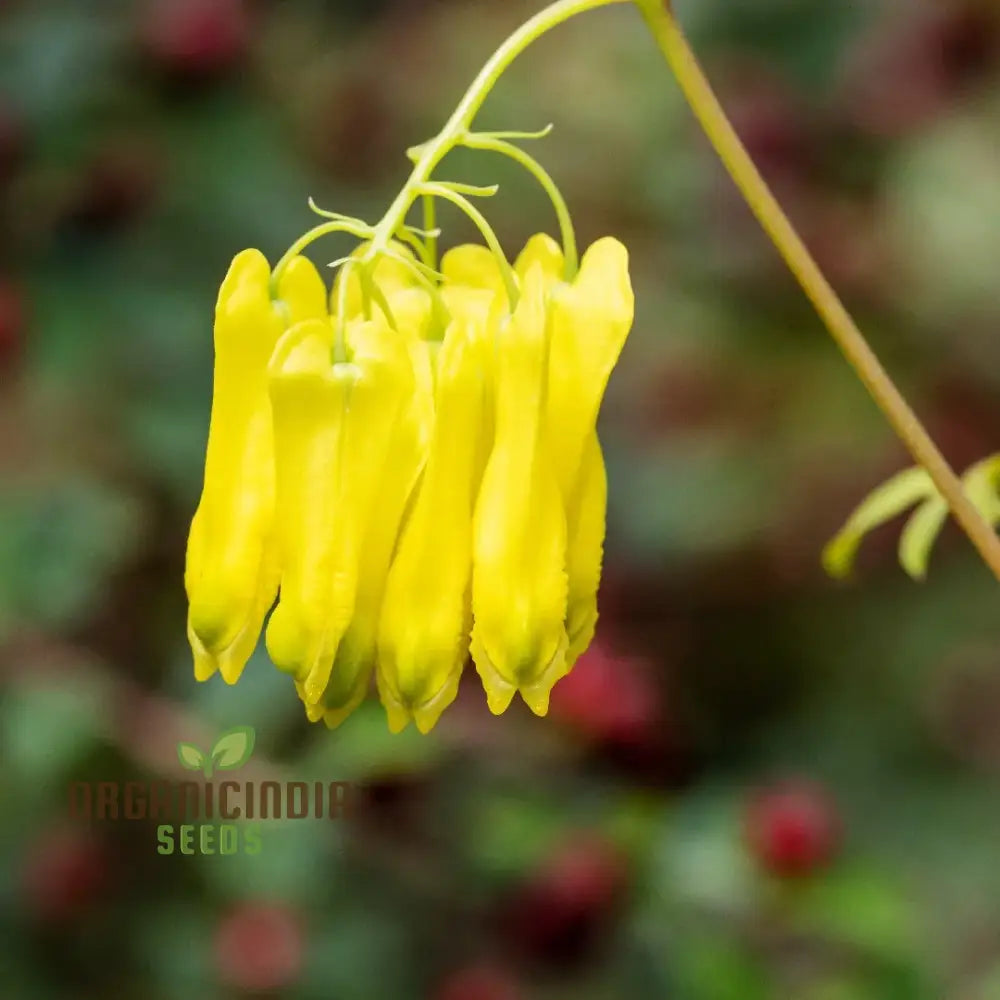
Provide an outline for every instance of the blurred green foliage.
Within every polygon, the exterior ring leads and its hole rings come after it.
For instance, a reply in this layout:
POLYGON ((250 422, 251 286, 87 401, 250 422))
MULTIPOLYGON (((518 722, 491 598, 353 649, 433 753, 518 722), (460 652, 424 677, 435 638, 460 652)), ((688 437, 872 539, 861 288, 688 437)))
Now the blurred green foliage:
MULTIPOLYGON (((853 586, 825 579, 819 552, 858 498, 906 460, 711 156, 636 15, 625 7, 581 17, 519 59, 483 111, 487 128, 558 127, 536 150, 566 192, 584 240, 612 232, 631 246, 639 315, 601 415, 612 489, 599 645, 568 681, 548 721, 517 711, 492 719, 473 678, 433 736, 391 736, 375 703, 334 732, 307 726, 293 693, 258 655, 236 688, 193 682, 184 638, 184 539, 198 493, 211 395, 211 304, 231 256, 251 244, 275 259, 310 222, 306 201, 376 219, 406 174, 405 149, 434 132, 493 47, 538 5, 534 0, 9 0, 0 3, 0 719, 0 994, 34 999, 227 997, 254 990, 304 1000, 674 997, 680 1000, 989 1000, 1000 995, 1000 669, 994 583, 951 527, 918 587, 894 566, 895 529, 879 532, 862 550, 853 586), (243 724, 257 728, 257 755, 292 780, 357 781, 363 802, 351 821, 274 824, 259 856, 159 857, 153 823, 75 823, 67 816, 67 782, 178 779, 173 743, 243 724), (838 850, 795 879, 771 873, 748 846, 744 816, 752 793, 785 776, 809 778, 844 827, 838 850)), ((823 266, 958 468, 998 448, 1000 199, 997 172, 1000 24, 990 1, 677 0, 675 5, 742 136, 823 266)), ((502 183, 490 215, 509 251, 555 220, 530 178, 491 156, 456 153, 443 173, 473 183, 502 183)), ((778 850, 810 850, 809 801, 769 817, 778 850)), ((445 215, 446 246, 472 236, 465 219, 445 215)), ((318 264, 347 251, 322 243, 318 264)))

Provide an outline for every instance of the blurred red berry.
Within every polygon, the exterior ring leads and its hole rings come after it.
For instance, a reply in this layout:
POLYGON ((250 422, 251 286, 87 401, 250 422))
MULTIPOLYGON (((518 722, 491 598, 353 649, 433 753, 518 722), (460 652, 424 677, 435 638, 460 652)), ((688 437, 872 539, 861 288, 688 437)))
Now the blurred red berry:
POLYGON ((626 887, 628 875, 625 860, 613 845, 596 837, 575 839, 559 847, 508 900, 501 919, 505 935, 520 950, 532 958, 561 963, 580 960, 599 943, 601 931, 613 915, 626 887))
POLYGON ((99 894, 107 880, 107 865, 105 855, 99 843, 86 834, 70 830, 59 830, 45 834, 32 844, 21 873, 22 885, 27 908, 45 922, 60 922, 71 919, 85 911, 99 894))
POLYGON ((221 979, 230 986, 247 991, 277 990, 288 987, 298 979, 303 964, 303 944, 301 927, 293 914, 283 907, 266 904, 245 904, 231 912, 220 924, 217 930, 214 945, 216 968, 221 979))
POLYGON ((239 62, 246 52, 250 36, 250 25, 243 0, 150 0, 141 32, 145 46, 159 68, 178 79, 200 81, 223 74, 239 62))
POLYGON ((780 876, 798 876, 810 874, 827 865, 835 855, 841 838, 840 820, 837 808, 829 794, 819 785, 797 780, 760 791, 750 799, 746 814, 746 834, 748 845, 755 858, 767 871, 780 876))
POLYGON ((580 658, 569 674, 558 682, 552 692, 550 710, 551 716, 595 741, 620 745, 644 743, 653 733, 661 721, 659 694, 643 661, 637 658, 618 655, 601 642, 595 642, 580 658))
POLYGON ((13 283, 0 277, 0 369, 7 367, 16 357, 23 342, 26 319, 26 311, 22 293, 13 283))
POLYGON ((523 995, 515 981, 504 971, 493 966, 483 964, 470 966, 459 970, 449 975, 434 993, 435 1000, 520 1000, 523 995))

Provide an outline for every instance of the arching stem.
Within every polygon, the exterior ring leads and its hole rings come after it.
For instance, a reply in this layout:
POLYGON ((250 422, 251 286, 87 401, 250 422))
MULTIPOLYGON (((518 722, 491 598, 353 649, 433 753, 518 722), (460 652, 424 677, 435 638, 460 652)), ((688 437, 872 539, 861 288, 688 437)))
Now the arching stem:
POLYGON ((421 187, 429 181, 434 170, 446 154, 455 147, 462 136, 470 130, 473 120, 496 82, 518 55, 549 30, 578 14, 597 8, 631 1, 627 0, 558 0, 525 23, 501 45, 476 77, 452 115, 438 135, 414 151, 418 156, 408 180, 378 225, 364 258, 371 262, 385 247, 393 235, 402 225, 421 187))
POLYGON ((636 0, 658 46, 674 74, 690 106, 728 172, 821 317, 838 346, 916 461, 927 471, 955 517, 995 576, 1000 580, 1000 539, 966 496, 961 483, 909 405, 894 384, 772 194, 731 125, 669 7, 663 0, 636 0))

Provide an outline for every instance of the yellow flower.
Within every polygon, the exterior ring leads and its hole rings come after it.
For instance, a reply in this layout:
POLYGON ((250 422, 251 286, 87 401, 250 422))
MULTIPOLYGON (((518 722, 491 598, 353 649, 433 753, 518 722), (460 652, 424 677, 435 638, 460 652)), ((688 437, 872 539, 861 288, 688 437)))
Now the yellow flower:
POLYGON ((512 311, 499 261, 485 247, 461 246, 446 254, 436 291, 413 270, 410 251, 398 246, 362 281, 355 265, 340 274, 330 298, 312 265, 298 257, 282 270, 273 302, 268 262, 254 250, 237 256, 220 291, 216 320, 216 377, 204 491, 192 528, 187 571, 191 637, 198 678, 219 671, 234 682, 255 645, 267 610, 278 596, 265 636, 274 665, 291 676, 309 718, 335 727, 365 698, 373 673, 393 732, 413 722, 427 733, 454 699, 470 651, 494 713, 505 711, 517 691, 535 714, 545 715, 552 688, 594 636, 604 535, 607 481, 595 425, 605 387, 631 325, 633 306, 625 249, 614 240, 600 240, 588 250, 573 281, 565 281, 563 252, 549 237, 531 238, 514 265, 518 301, 512 311))
POLYGON ((499 344, 500 371, 496 439, 477 511, 477 549, 473 584, 475 620, 472 649, 493 711, 503 711, 517 689, 534 712, 545 715, 552 685, 569 670, 594 637, 605 528, 607 481, 595 424, 605 388, 631 326, 634 308, 626 248, 612 238, 598 241, 585 254, 577 277, 570 283, 562 282, 563 257, 556 243, 543 235, 530 239, 515 266, 524 288, 522 300, 499 344), (551 620, 560 593, 564 602, 561 618, 563 633, 559 638, 551 620), (522 574, 539 575, 532 585, 522 574), (563 577, 553 571, 558 561, 563 577), (544 608, 532 606, 537 596, 544 608))
POLYGON ((504 712, 517 690, 536 714, 546 714, 551 686, 565 673, 567 580, 566 575, 566 516, 558 482, 545 444, 543 422, 548 346, 545 276, 539 265, 527 274, 519 302, 497 343, 496 426, 494 444, 485 471, 474 519, 472 653, 493 713, 504 712))
POLYGON ((282 567, 280 599, 266 630, 267 646, 275 665, 294 676, 311 715, 336 725, 364 698, 372 670, 381 593, 403 511, 421 466, 420 429, 414 423, 417 382, 407 340, 390 329, 378 313, 372 321, 350 320, 345 329, 346 362, 332 363, 333 331, 329 321, 308 322, 292 328, 279 343, 270 367, 277 478, 277 518, 282 567))
POLYGON ((567 566, 569 581, 567 670, 590 644, 597 619, 597 593, 600 577, 605 526, 607 484, 603 457, 596 430, 597 417, 610 374, 618 360, 634 318, 634 298, 629 277, 627 251, 619 241, 607 238, 595 242, 584 254, 578 275, 571 284, 557 284, 552 291, 550 349, 545 416, 546 440, 567 509, 569 543, 567 566))
POLYGON ((386 584, 379 636, 377 683, 392 731, 399 732, 412 718, 422 733, 430 730, 456 695, 469 647, 473 507, 479 485, 488 372, 496 314, 490 311, 491 292, 471 292, 462 301, 454 300, 455 312, 435 360, 435 414, 428 460, 412 511, 402 535, 386 584))
POLYGON ((220 289, 215 316, 215 366, 213 399, 203 491, 191 528, 184 580, 189 601, 188 633, 194 656, 196 678, 206 680, 218 670, 229 684, 236 682, 257 642, 263 620, 274 599, 278 582, 277 554, 273 544, 274 482, 271 413, 267 390, 267 364, 276 343, 290 322, 325 314, 326 291, 320 276, 305 258, 295 258, 286 269, 279 284, 277 301, 271 301, 269 264, 258 250, 245 250, 234 259, 220 289))

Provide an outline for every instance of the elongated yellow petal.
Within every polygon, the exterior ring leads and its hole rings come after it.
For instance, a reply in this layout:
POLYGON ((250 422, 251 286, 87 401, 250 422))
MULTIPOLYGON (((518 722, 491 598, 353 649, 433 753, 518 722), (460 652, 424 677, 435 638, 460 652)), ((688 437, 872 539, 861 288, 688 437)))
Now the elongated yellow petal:
POLYGON ((388 577, 379 632, 379 661, 376 678, 391 730, 398 733, 412 718, 421 732, 428 732, 457 694, 459 680, 468 652, 471 617, 469 586, 471 575, 473 505, 477 490, 489 350, 487 311, 473 310, 455 315, 437 356, 434 428, 428 461, 411 516, 406 525, 388 577))
MULTIPOLYGON (((373 279, 383 294, 390 298, 396 292, 415 289, 419 286, 419 279, 412 268, 403 261, 416 261, 413 252, 404 244, 393 241, 388 246, 394 256, 381 255, 374 264, 373 279)), ((340 286, 347 275, 346 304, 346 318, 356 317, 361 314, 364 300, 361 279, 356 267, 338 271, 331 294, 330 313, 336 316, 340 294, 340 286)), ((357 247, 352 256, 359 257, 370 247, 367 242, 357 247)))
POLYGON ((567 570, 568 582, 568 604, 566 625, 568 636, 567 669, 571 669, 576 660, 587 648, 593 638, 598 617, 597 596, 600 581, 606 525, 607 479, 601 447, 595 430, 589 435, 585 444, 581 469, 574 494, 570 498, 567 515, 568 523, 567 570))
POLYGON ((584 255, 578 275, 572 285, 558 285, 553 292, 551 327, 551 346, 546 407, 546 428, 548 444, 564 496, 568 497, 573 491, 587 439, 596 425, 599 408, 611 372, 617 361, 633 321, 634 299, 628 273, 628 251, 617 241, 608 237, 594 243, 584 255))
POLYGON ((565 264, 563 252, 558 242, 544 232, 532 236, 527 242, 515 262, 514 269, 519 279, 523 282, 531 268, 536 264, 540 266, 548 282, 558 282, 563 276, 565 264))
POLYGON ((474 518, 473 610, 472 653, 493 713, 503 712, 518 689, 534 713, 546 714, 551 687, 565 672, 567 583, 565 569, 566 547, 566 520, 562 497, 542 435, 541 419, 546 377, 546 322, 545 277, 539 265, 529 271, 518 307, 499 339, 495 443, 486 468, 474 518))
POLYGON ((360 653, 356 634, 343 643, 358 611, 358 602, 369 590, 366 545, 372 545, 372 523, 385 513, 379 493, 387 475, 396 475, 389 467, 393 441, 405 401, 413 395, 414 379, 407 343, 378 319, 347 324, 347 362, 331 364, 329 323, 299 324, 281 340, 272 363, 270 384, 275 426, 279 534, 283 568, 280 599, 267 628, 267 646, 276 666, 296 676, 307 704, 348 711, 363 697, 372 662, 360 653))
POLYGON ((256 250, 246 250, 235 258, 220 289, 215 318, 215 377, 204 486, 190 532, 185 579, 189 603, 188 634, 194 656, 196 677, 203 681, 219 670, 227 683, 235 683, 256 644, 265 616, 277 592, 278 564, 272 541, 274 502, 273 440, 266 377, 268 360, 289 319, 324 314, 326 293, 322 280, 307 259, 294 258, 279 283, 279 300, 272 303, 269 290, 270 270, 266 259, 256 250))
POLYGON ((454 286, 482 289, 505 295, 505 288, 498 261, 491 251, 485 246, 474 244, 467 244, 452 248, 442 257, 441 268, 445 287, 454 286))
POLYGON ((392 433, 370 513, 360 564, 354 615, 337 653, 330 681, 322 695, 323 718, 328 727, 338 726, 364 698, 375 663, 379 623, 390 564, 397 546, 404 513, 425 463, 433 416, 433 403, 428 394, 429 387, 415 379, 413 394, 403 407, 401 415, 392 433))

